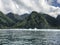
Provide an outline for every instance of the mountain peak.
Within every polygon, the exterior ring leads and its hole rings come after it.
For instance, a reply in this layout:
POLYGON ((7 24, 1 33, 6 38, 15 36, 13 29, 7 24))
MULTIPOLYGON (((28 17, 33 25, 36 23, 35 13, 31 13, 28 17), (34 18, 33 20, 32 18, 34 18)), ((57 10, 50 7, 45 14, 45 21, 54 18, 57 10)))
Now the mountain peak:
POLYGON ((15 14, 11 12, 6 15, 13 15, 15 14))
POLYGON ((8 27, 11 28, 23 28, 27 29, 32 28, 32 29, 36 28, 41 29, 45 29, 49 28, 47 29, 54 28, 60 28, 58 27, 60 24, 60 16, 59 14, 57 18, 52 17, 47 14, 41 13, 39 13, 35 11, 34 11, 32 12, 30 13, 32 14, 29 14, 17 15, 11 12, 6 15, 4 15, 1 11, 0 13, 1 17, 0 15, 0 26, 3 25, 1 26, 5 26, 1 28, 4 28, 6 26, 8 29, 8 27), (3 15, 3 16, 2 17, 2 15, 3 15))
POLYGON ((35 11, 32 11, 31 13, 32 15, 37 14, 39 14, 35 11))

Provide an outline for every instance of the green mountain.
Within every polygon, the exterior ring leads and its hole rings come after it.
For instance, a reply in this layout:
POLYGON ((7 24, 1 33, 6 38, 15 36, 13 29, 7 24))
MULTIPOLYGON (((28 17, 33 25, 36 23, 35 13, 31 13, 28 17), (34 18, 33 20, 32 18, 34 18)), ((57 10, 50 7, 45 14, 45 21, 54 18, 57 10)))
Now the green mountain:
POLYGON ((16 23, 26 18, 29 14, 25 14, 21 15, 16 14, 9 12, 11 13, 9 13, 5 15, 11 19, 16 23))
POLYGON ((14 28, 24 28, 29 29, 30 28, 34 29, 35 28, 42 29, 46 29, 50 27, 46 19, 45 18, 46 15, 44 14, 38 13, 34 11, 29 15, 29 16, 22 21, 17 23, 18 24, 14 25, 14 28), (44 15, 45 15, 45 16, 44 17, 44 15))
POLYGON ((33 28, 42 29, 60 29, 60 16, 59 14, 57 18, 52 17, 47 14, 42 13, 38 13, 34 11, 32 12, 30 13, 32 14, 26 14, 20 15, 12 13, 4 14, 1 12, 0 13, 0 29, 6 29, 4 28, 11 29, 9 28, 17 29, 15 28, 24 29, 29 29, 30 28, 35 29, 33 28))
POLYGON ((19 20, 20 16, 16 14, 9 12, 11 13, 6 14, 7 18, 8 17, 16 23, 16 21, 17 23, 20 19, 19 20))
POLYGON ((1 12, 0 13, 0 28, 6 28, 12 26, 14 23, 14 21, 13 21, 4 14, 1 12))

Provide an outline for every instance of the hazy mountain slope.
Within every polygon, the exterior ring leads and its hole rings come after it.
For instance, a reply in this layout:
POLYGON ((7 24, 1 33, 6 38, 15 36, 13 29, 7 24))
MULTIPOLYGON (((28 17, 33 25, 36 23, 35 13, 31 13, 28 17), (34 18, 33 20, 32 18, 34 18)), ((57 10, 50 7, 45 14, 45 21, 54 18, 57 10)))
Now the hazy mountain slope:
POLYGON ((57 23, 57 19, 48 15, 47 14, 46 19, 47 21, 50 25, 56 27, 54 26, 58 26, 57 23))
POLYGON ((60 15, 58 15, 56 19, 57 19, 57 25, 60 26, 60 15))
POLYGON ((9 13, 5 15, 14 21, 14 22, 18 22, 19 15, 17 15, 13 13, 9 12, 11 13, 9 13))
POLYGON ((26 14, 20 15, 12 13, 8 13, 6 16, 13 20, 13 21, 18 22, 26 18, 29 14, 26 14))

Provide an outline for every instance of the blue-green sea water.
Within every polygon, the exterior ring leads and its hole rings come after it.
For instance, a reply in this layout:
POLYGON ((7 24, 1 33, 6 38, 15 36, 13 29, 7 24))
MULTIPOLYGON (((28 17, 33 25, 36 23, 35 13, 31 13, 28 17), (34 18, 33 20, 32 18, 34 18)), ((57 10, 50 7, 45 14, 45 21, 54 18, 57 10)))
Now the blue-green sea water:
POLYGON ((0 45, 60 45, 60 31, 29 31, 15 30, 0 30, 0 45))

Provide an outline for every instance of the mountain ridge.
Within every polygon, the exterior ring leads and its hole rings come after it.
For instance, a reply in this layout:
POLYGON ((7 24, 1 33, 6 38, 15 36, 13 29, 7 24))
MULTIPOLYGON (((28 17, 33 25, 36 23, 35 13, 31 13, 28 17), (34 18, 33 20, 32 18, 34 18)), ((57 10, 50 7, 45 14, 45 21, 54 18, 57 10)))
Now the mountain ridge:
POLYGON ((12 13, 4 14, 1 12, 0 13, 0 27, 1 29, 5 28, 12 29, 10 28, 14 29, 18 29, 16 28, 21 29, 21 28, 24 29, 29 29, 30 28, 35 29, 33 28, 42 29, 60 29, 60 20, 59 22, 60 18, 60 16, 59 14, 57 18, 52 17, 47 14, 43 13, 39 13, 35 11, 33 11, 29 14, 24 14, 20 16, 20 15, 12 13))

